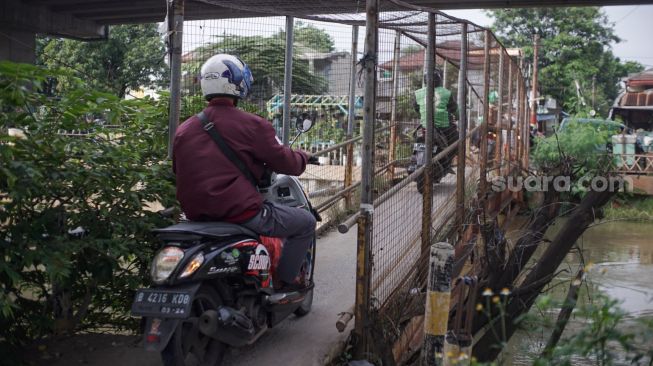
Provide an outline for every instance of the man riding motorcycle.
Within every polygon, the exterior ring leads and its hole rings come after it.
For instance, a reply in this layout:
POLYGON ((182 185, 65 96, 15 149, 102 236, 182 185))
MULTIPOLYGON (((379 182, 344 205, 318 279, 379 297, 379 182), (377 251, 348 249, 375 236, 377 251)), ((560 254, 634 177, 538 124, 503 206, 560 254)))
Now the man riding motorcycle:
MULTIPOLYGON (((439 69, 435 69, 433 75, 435 88, 434 93, 434 130, 433 143, 439 152, 458 140, 458 131, 455 121, 458 114, 458 108, 454 97, 450 91, 442 86, 442 76, 439 69)), ((426 102, 427 86, 415 91, 415 100, 414 107, 420 116, 421 127, 425 132, 427 128, 426 113, 426 102)), ((434 181, 438 182, 442 176, 443 177, 448 173, 454 173, 451 167, 451 163, 457 152, 453 151, 442 161, 437 163, 434 172, 434 181)), ((418 138, 419 142, 423 142, 424 137, 418 138)), ((424 75, 424 82, 426 85, 426 75, 424 75)))
POLYGON ((279 282, 273 285, 280 292, 305 289, 305 285, 296 283, 296 278, 314 236, 316 221, 314 216, 305 209, 286 206, 263 200, 256 187, 268 169, 279 173, 298 176, 304 171, 307 163, 316 159, 301 151, 295 151, 279 143, 272 124, 263 118, 236 108, 238 101, 248 95, 253 81, 249 67, 235 55, 217 54, 207 60, 201 68, 201 90, 209 105, 200 114, 189 118, 177 129, 173 146, 173 170, 176 176, 177 198, 188 219, 195 221, 220 221, 238 224, 264 236, 281 237, 286 239, 278 269, 279 282), (227 155, 212 135, 216 132, 237 157, 227 155))

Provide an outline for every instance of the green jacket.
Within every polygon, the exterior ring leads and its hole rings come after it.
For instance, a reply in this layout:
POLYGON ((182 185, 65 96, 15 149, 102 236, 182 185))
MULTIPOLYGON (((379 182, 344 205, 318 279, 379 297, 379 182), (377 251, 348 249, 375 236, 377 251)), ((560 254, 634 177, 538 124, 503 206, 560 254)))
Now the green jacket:
MULTIPOLYGON (((452 93, 448 89, 441 87, 435 88, 434 99, 435 126, 439 128, 447 128, 458 113, 457 105, 452 97, 452 93)), ((418 107, 422 126, 426 128, 426 87, 424 87, 415 91, 416 103, 418 107)))

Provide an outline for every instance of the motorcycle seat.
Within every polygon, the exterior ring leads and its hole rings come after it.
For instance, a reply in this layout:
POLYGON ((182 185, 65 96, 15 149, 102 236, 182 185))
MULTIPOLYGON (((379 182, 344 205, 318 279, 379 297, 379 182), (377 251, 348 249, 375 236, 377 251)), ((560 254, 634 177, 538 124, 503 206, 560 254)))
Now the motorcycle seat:
POLYGON ((259 235, 249 229, 236 224, 224 222, 183 222, 168 227, 151 230, 162 239, 180 239, 184 237, 190 239, 195 237, 199 239, 200 237, 207 238, 223 239, 232 236, 244 236, 259 240, 259 235))

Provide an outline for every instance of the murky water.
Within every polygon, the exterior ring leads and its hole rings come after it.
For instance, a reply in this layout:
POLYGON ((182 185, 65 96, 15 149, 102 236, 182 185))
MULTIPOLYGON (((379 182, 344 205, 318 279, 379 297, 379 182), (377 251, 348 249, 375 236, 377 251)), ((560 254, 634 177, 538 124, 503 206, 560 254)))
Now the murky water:
MULTIPOLYGON (((587 230, 578 243, 582 253, 575 252, 568 255, 560 269, 568 269, 567 273, 560 275, 557 281, 566 282, 551 291, 551 297, 563 299, 568 288, 569 278, 575 274, 581 262, 594 264, 587 276, 587 285, 580 293, 579 304, 586 303, 598 294, 602 293, 620 301, 620 307, 629 314, 619 327, 627 329, 640 323, 642 319, 653 317, 653 223, 617 222, 610 222, 596 225, 587 230)), ((538 356, 548 339, 550 331, 541 330, 517 333, 510 342, 508 355, 503 360, 505 365, 531 365, 534 357, 538 356)), ((567 337, 584 325, 581 321, 573 317, 562 338, 567 337)), ((557 316, 557 308, 545 314, 534 307, 530 313, 540 316, 547 316, 554 320, 557 316)), ((573 365, 596 365, 596 361, 585 359, 575 359, 573 365)), ((553 227, 546 235, 550 238, 555 234, 557 227, 553 227)))

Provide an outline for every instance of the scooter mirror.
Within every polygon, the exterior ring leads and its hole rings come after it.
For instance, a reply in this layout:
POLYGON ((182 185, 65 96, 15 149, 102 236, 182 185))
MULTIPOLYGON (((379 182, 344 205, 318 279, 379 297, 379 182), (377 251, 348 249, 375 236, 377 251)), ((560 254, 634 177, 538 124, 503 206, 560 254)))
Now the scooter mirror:
POLYGON ((303 133, 308 132, 313 126, 313 121, 309 119, 304 119, 302 123, 302 127, 298 129, 303 133))

